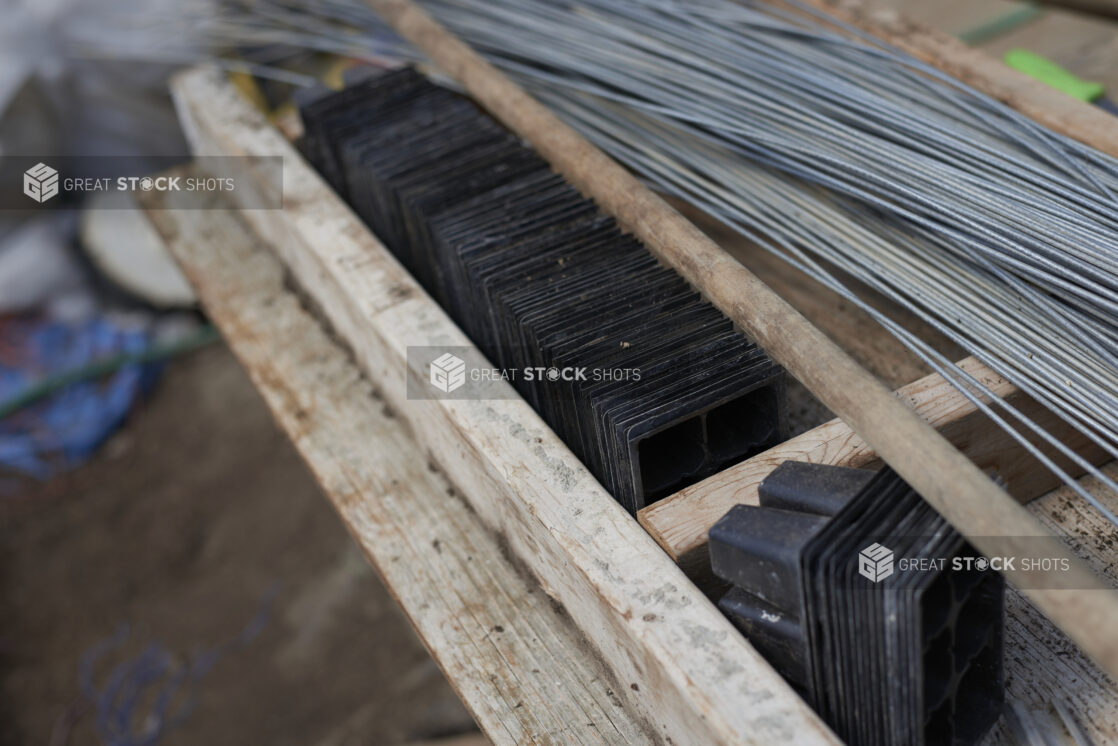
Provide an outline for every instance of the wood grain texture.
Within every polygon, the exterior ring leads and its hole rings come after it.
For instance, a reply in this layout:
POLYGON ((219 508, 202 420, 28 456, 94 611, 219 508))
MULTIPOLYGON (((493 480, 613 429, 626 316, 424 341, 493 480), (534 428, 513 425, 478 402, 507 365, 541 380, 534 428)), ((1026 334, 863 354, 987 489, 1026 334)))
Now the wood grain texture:
POLYGON ((496 744, 644 742, 648 737, 613 694, 609 676, 569 619, 503 555, 500 545, 439 473, 431 469, 423 451, 350 360, 285 286, 282 265, 231 211, 151 211, 150 217, 198 291, 203 304, 263 396, 276 419, 296 445, 342 519, 474 716, 496 744))
MULTIPOLYGON (((1044 544, 1044 554, 1066 560, 1071 568, 1067 573, 1048 573, 1043 588, 1031 588, 1027 595, 1110 672, 1118 672, 1118 638, 1111 620, 1118 617, 1118 597, 1100 583, 1090 570, 1051 535, 1047 536, 1032 517, 970 461, 798 312, 632 175, 577 134, 409 0, 368 0, 369 5, 399 32, 460 83, 497 118, 536 147, 553 167, 639 238, 664 263, 671 266, 762 345, 768 353, 841 418, 934 507, 988 556, 1020 555, 1027 545, 1044 544)), ((1010 581, 1019 573, 1007 571, 1010 581)))
POLYGON ((281 155, 285 158, 284 211, 244 210, 242 216, 279 256, 396 412, 409 426, 425 454, 443 468, 481 519, 563 607, 620 685, 613 691, 649 728, 649 737, 673 743, 834 743, 828 729, 604 490, 523 400, 408 400, 406 377, 426 378, 426 371, 407 369, 407 345, 468 345, 468 339, 288 144, 213 71, 197 70, 178 77, 172 88, 191 143, 198 154, 281 155))
MULTIPOLYGON (((786 460, 860 468, 873 468, 881 464, 875 452, 842 421, 835 419, 744 461, 641 510, 637 517, 657 542, 694 579, 704 582, 710 579, 706 534, 714 523, 736 504, 758 505, 758 486, 769 473, 786 460)), ((1041 462, 1027 454, 1014 440, 938 374, 932 374, 899 389, 896 395, 986 472, 1000 477, 1009 493, 1022 503, 1037 498, 1061 484, 1041 462)), ((971 357, 958 364, 999 397, 1006 400, 1096 464, 1109 460, 1105 452, 1092 446, 1086 438, 1020 392, 997 373, 971 357)), ((1083 473, 1061 457, 1055 460, 1076 477, 1083 473)), ((1054 456, 1050 447, 1042 448, 1050 456, 1054 456)))
MULTIPOLYGON (((1065 704, 1093 744, 1110 744, 1118 742, 1118 683, 1092 663, 1080 649, 1018 591, 1007 589, 1006 628, 1006 647, 1007 697, 1034 710, 1049 711, 1053 702, 1065 704)), ((1118 531, 1067 487, 1061 487, 1030 503, 1028 509, 1047 527, 1067 536, 1074 550, 1112 587, 1118 586, 1118 563, 1115 553, 1118 531)), ((1111 510, 1118 510, 1118 498, 1092 478, 1084 478, 1080 483, 1111 510)), ((989 743, 1016 743, 1006 735, 1004 721, 995 728, 989 743)), ((1118 478, 1118 462, 1113 462, 1103 470, 1112 478, 1118 478)), ((1076 743, 1070 737, 1059 742, 1076 743)))

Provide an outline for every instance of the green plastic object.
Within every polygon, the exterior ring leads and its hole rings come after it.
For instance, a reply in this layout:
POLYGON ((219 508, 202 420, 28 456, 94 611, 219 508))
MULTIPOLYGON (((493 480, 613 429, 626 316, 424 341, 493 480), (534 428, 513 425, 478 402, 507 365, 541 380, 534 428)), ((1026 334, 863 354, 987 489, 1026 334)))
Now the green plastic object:
POLYGON ((1018 48, 1008 51, 1004 56, 1004 62, 1009 66, 1047 85, 1082 101, 1089 102, 1101 97, 1104 92, 1104 87, 1101 83, 1086 81, 1081 79, 1049 59, 1025 49, 1018 48))

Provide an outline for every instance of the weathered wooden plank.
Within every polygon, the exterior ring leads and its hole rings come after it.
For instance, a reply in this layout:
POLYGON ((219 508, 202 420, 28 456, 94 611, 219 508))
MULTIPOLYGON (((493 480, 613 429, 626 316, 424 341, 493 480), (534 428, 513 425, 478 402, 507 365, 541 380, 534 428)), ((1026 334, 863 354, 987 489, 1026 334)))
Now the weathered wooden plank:
MULTIPOLYGON (((613 694, 609 675, 572 623, 527 576, 515 570, 498 543, 441 474, 431 469, 423 451, 355 367, 347 353, 331 340, 284 283, 283 267, 232 211, 157 211, 148 215, 191 280, 210 315, 264 397, 275 418, 296 445, 353 536, 378 572, 467 706, 496 744, 642 742, 648 737, 613 694)), ((161 206, 176 204, 174 193, 161 206)))
MULTIPOLYGON (((712 525, 736 504, 758 504, 757 488, 761 481, 783 461, 791 460, 851 467, 872 467, 881 464, 874 451, 841 420, 835 419, 789 440, 649 506, 638 512, 638 519, 658 543, 693 578, 703 583, 709 579, 707 532, 712 525)), ((1023 503, 1039 497, 1061 483, 1039 460, 1030 456, 1003 430, 974 406, 965 396, 935 373, 901 388, 896 394, 982 469, 1001 478, 1010 494, 1023 503)), ((1096 464, 1108 460, 1108 456, 1056 416, 1023 395, 1005 379, 972 357, 958 364, 1000 398, 1005 399, 1096 464)), ((1056 460, 1076 477, 1083 472, 1061 458, 1056 460)), ((1045 447, 1045 452, 1053 457, 1053 449, 1045 447)))
MULTIPOLYGON (((1019 592, 1009 588, 1007 595, 1006 622, 1006 648, 1007 698, 1034 710, 1049 711, 1053 703, 1064 704, 1093 744, 1118 743, 1118 683, 1090 661, 1079 648, 1019 592)), ((1030 503, 1028 509, 1043 525, 1068 537, 1075 551, 1111 586, 1118 586, 1118 563, 1115 553, 1118 531, 1068 487, 1061 487, 1030 503)), ((1118 497, 1091 478, 1085 478, 1079 483, 1111 510, 1118 510, 1118 497)), ((1003 722, 994 731, 992 743, 1015 743, 1005 737, 1003 722)), ((1103 470, 1112 478, 1118 478, 1118 462, 1113 462, 1103 470)), ((1066 743, 1079 743, 1068 737, 1066 743)))
POLYGON ((172 86, 184 125, 196 153, 283 155, 285 164, 284 211, 244 210, 245 219, 281 257, 397 413, 408 423, 435 462, 442 466, 480 516, 566 610, 620 684, 614 692, 649 725, 650 735, 675 743, 833 742, 835 737, 605 491, 523 400, 408 400, 406 376, 425 378, 427 371, 407 369, 407 345, 469 345, 468 340, 290 146, 213 71, 196 70, 179 77, 172 86))

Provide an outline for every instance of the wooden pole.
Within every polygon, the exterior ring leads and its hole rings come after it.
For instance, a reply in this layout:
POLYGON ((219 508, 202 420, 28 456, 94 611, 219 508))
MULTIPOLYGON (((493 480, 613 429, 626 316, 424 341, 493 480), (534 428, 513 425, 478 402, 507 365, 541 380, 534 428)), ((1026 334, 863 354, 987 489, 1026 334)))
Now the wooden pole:
MULTIPOLYGON (((370 6, 407 39, 463 85, 491 113, 532 144, 565 177, 647 245, 666 264, 674 268, 729 317, 753 336, 771 355, 844 421, 956 528, 987 556, 1015 556, 1043 544, 1045 555, 1067 561, 1068 572, 1047 573, 1043 587, 1024 589, 1029 598, 1110 674, 1118 677, 1118 640, 1112 620, 1118 619, 1118 599, 1085 565, 961 453, 771 289, 616 162, 581 137, 410 0, 367 0, 370 6)), ((1010 580, 1026 578, 1020 570, 1006 572, 1010 580)))
MULTIPOLYGON (((497 399, 433 399, 409 397, 410 384, 428 380, 427 365, 407 357, 408 346, 464 346, 470 341, 300 155, 215 68, 187 70, 172 80, 172 95, 194 154, 242 156, 236 191, 225 193, 240 209, 240 216, 281 260, 303 297, 375 385, 383 404, 417 437, 425 463, 437 464, 462 500, 534 581, 538 595, 550 598, 584 644, 608 669, 609 701, 635 715, 650 741, 659 743, 766 744, 785 741, 804 744, 838 743, 826 726, 654 543, 507 382, 497 399), (251 209, 276 188, 273 170, 251 168, 257 158, 283 158, 283 210, 251 209)), ((369 438, 350 438, 338 456, 344 461, 366 461, 369 438)), ((565 741, 578 735, 542 729, 520 741, 565 741)), ((204 159, 197 164, 213 176, 230 175, 224 159, 204 159)), ((471 560, 470 548, 448 540, 443 548, 471 560)), ((523 668, 525 678, 553 667, 542 661, 523 668)), ((406 481, 384 497, 407 502, 406 481)), ((633 742, 601 731, 601 742, 633 742)), ((473 556, 474 571, 487 574, 484 562, 473 556)), ((298 396, 297 409, 314 406, 298 396)), ((221 245, 225 238, 214 234, 208 239, 221 245)), ((295 344, 297 355, 314 355, 295 344)))

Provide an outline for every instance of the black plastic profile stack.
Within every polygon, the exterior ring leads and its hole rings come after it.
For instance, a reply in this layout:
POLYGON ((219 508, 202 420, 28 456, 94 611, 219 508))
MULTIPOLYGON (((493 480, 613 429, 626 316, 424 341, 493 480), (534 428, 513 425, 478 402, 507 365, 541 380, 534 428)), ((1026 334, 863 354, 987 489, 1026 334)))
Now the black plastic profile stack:
POLYGON ((713 573, 735 587, 720 600, 720 608, 833 728, 852 744, 887 745, 975 744, 999 717, 1004 699, 1003 645, 1004 627, 1004 581, 995 571, 953 568, 954 557, 975 555, 965 541, 900 478, 887 469, 879 473, 786 461, 760 485, 760 507, 738 505, 709 531, 713 573))
POLYGON ((782 370, 674 272, 659 265, 642 245, 552 171, 545 162, 466 98, 433 84, 413 70, 401 68, 304 105, 304 153, 494 364, 504 369, 583 370, 582 380, 516 379, 513 383, 612 494, 631 512, 782 440, 783 393, 782 370), (598 374, 594 371, 629 371, 626 377, 598 374))

